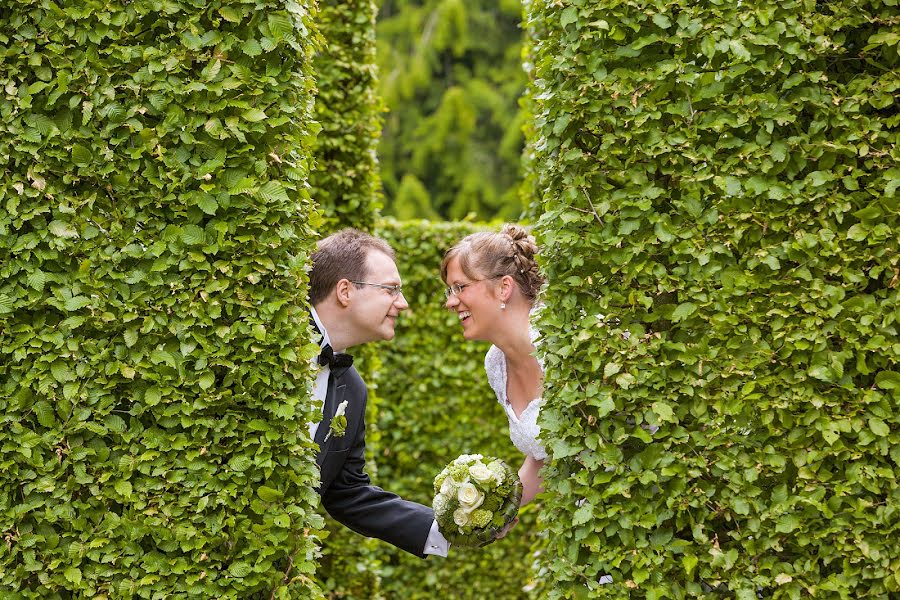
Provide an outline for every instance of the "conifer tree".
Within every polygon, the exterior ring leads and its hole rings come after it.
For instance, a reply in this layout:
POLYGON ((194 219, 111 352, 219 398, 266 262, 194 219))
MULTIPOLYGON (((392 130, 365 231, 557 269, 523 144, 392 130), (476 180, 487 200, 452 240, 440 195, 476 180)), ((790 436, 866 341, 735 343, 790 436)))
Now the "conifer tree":
POLYGON ((521 4, 515 0, 386 0, 382 5, 378 28, 378 55, 382 94, 388 109, 379 153, 386 201, 386 212, 397 216, 440 217, 458 220, 473 212, 480 218, 518 218, 522 208, 516 192, 522 143, 518 105, 525 78, 521 63, 521 4), (431 207, 413 212, 409 197, 412 181, 406 176, 415 176, 430 197, 431 207))

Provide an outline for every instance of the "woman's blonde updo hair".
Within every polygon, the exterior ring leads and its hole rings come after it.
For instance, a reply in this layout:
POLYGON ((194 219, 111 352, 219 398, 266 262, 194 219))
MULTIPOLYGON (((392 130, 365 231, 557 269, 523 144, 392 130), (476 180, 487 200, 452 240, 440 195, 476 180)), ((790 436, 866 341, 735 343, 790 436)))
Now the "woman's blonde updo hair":
POLYGON ((538 248, 533 237, 521 226, 514 224, 506 224, 499 233, 491 232, 482 232, 469 235, 446 252, 441 265, 441 277, 447 284, 447 273, 449 262, 454 258, 458 259, 460 268, 466 276, 474 280, 499 278, 508 274, 514 279, 525 297, 534 306, 541 287, 546 280, 539 269, 535 256, 538 252, 538 248))

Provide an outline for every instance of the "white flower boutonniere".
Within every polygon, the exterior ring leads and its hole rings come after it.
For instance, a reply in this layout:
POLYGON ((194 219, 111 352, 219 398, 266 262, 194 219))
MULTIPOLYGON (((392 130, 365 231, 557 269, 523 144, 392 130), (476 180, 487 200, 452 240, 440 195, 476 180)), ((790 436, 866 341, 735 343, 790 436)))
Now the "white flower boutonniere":
POLYGON ((345 434, 347 424, 347 420, 345 413, 348 401, 344 400, 337 407, 329 427, 330 431, 326 436, 324 441, 328 441, 332 434, 336 437, 343 437, 345 434))

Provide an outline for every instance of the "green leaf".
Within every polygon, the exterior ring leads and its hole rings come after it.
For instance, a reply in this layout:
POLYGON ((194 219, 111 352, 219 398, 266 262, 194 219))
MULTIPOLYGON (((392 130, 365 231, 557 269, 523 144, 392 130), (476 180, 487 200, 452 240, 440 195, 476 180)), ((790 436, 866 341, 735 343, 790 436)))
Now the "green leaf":
POLYGON ((690 302, 684 302, 686 303, 679 304, 672 313, 671 320, 674 322, 678 322, 683 320, 692 314, 697 310, 697 306, 690 302))
POLYGON ((57 360, 50 364, 51 373, 55 380, 62 383, 73 379, 74 375, 65 361, 61 360, 57 360))
POLYGON ((260 486, 257 490, 257 494, 263 501, 268 502, 275 502, 279 500, 283 497, 283 493, 279 490, 265 486, 260 486))
POLYGON ((210 388, 215 382, 215 375, 211 372, 208 371, 200 375, 198 379, 198 383, 201 389, 206 390, 210 388))
POLYGON ((208 194, 203 194, 197 204, 200 209, 206 214, 211 215, 215 215, 217 211, 218 207, 218 203, 212 195, 208 194))
POLYGON ((137 328, 133 328, 131 329, 126 329, 123 333, 123 338, 127 347, 132 347, 138 342, 139 334, 137 328))
POLYGON ((202 227, 192 224, 182 227, 181 238, 184 243, 190 245, 202 245, 205 241, 205 233, 202 227))
POLYGON ((114 488, 117 493, 126 498, 130 498, 132 495, 133 489, 130 481, 120 480, 114 484, 114 488))
POLYGON ((249 564, 243 561, 239 561, 234 563, 228 568, 228 572, 235 578, 243 578, 250 574, 252 570, 249 564))
POLYGON ((47 275, 42 271, 38 269, 30 272, 27 277, 28 285, 33 289, 39 291, 43 290, 47 281, 47 275))
POLYGON ((886 370, 878 373, 875 378, 875 383, 878 388, 887 390, 894 389, 900 389, 900 373, 894 371, 886 370))
POLYGON ((127 425, 122 417, 114 414, 110 414, 105 417, 104 422, 107 428, 111 431, 118 433, 123 433, 127 429, 127 425))
POLYGON ((55 236, 67 239, 71 239, 78 238, 79 236, 78 232, 72 227, 70 223, 58 220, 55 220, 50 223, 48 228, 55 236))
POLYGON ((572 526, 577 526, 582 525, 592 520, 594 506, 589 502, 584 502, 575 512, 572 519, 572 526))
POLYGON ((621 365, 614 362, 610 362, 605 365, 604 370, 604 378, 607 378, 621 371, 621 365))
POLYGON ((887 436, 890 432, 890 429, 886 423, 882 419, 871 417, 868 421, 869 427, 876 436, 883 437, 887 436))
POLYGON ((282 203, 289 202, 289 198, 285 189, 282 184, 276 181, 269 181, 259 188, 258 195, 267 202, 272 203, 282 203))
POLYGON ((661 422, 672 422, 676 421, 672 407, 667 403, 659 401, 652 404, 651 407, 653 411, 658 417, 661 422))
POLYGON ((145 403, 149 406, 154 406, 160 403, 162 398, 162 394, 158 387, 153 386, 149 388, 145 391, 144 398, 145 403))
POLYGON ((53 427, 56 423, 56 416, 54 411, 50 404, 46 400, 42 400, 35 403, 33 407, 33 411, 37 417, 39 423, 43 426, 48 428, 53 427))
POLYGON ((671 27, 672 23, 668 16, 661 13, 656 13, 652 19, 655 24, 662 29, 667 29, 671 27))
POLYGON ((87 147, 77 144, 73 146, 71 154, 72 161, 76 166, 85 167, 89 165, 92 162, 93 158, 91 151, 87 147))
POLYGON ((248 121, 253 122, 258 122, 263 120, 267 118, 266 114, 263 110, 256 108, 252 108, 247 110, 242 114, 242 118, 248 121))
POLYGON ((77 585, 81 583, 82 579, 82 572, 76 567, 72 566, 65 569, 64 574, 65 579, 71 583, 77 585))
POLYGON ((560 19, 560 24, 562 28, 564 28, 571 24, 576 23, 578 19, 578 9, 574 6, 570 6, 562 11, 560 19))

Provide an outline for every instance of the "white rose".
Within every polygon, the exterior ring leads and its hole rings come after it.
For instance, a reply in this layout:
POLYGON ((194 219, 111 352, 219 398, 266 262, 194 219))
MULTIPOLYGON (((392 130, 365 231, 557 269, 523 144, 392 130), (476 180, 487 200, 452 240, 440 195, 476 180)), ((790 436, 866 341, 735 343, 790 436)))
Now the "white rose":
POLYGON ((464 510, 464 509, 460 508, 455 510, 453 516, 455 524, 460 527, 463 527, 469 523, 469 513, 464 510))
POLYGON ((480 462, 470 466, 469 473, 473 480, 480 483, 484 483, 488 482, 494 478, 494 475, 489 468, 480 462))
POLYGON ((457 497, 462 509, 469 513, 480 507, 484 500, 484 494, 479 491, 475 486, 470 483, 465 483, 458 488, 457 497))

